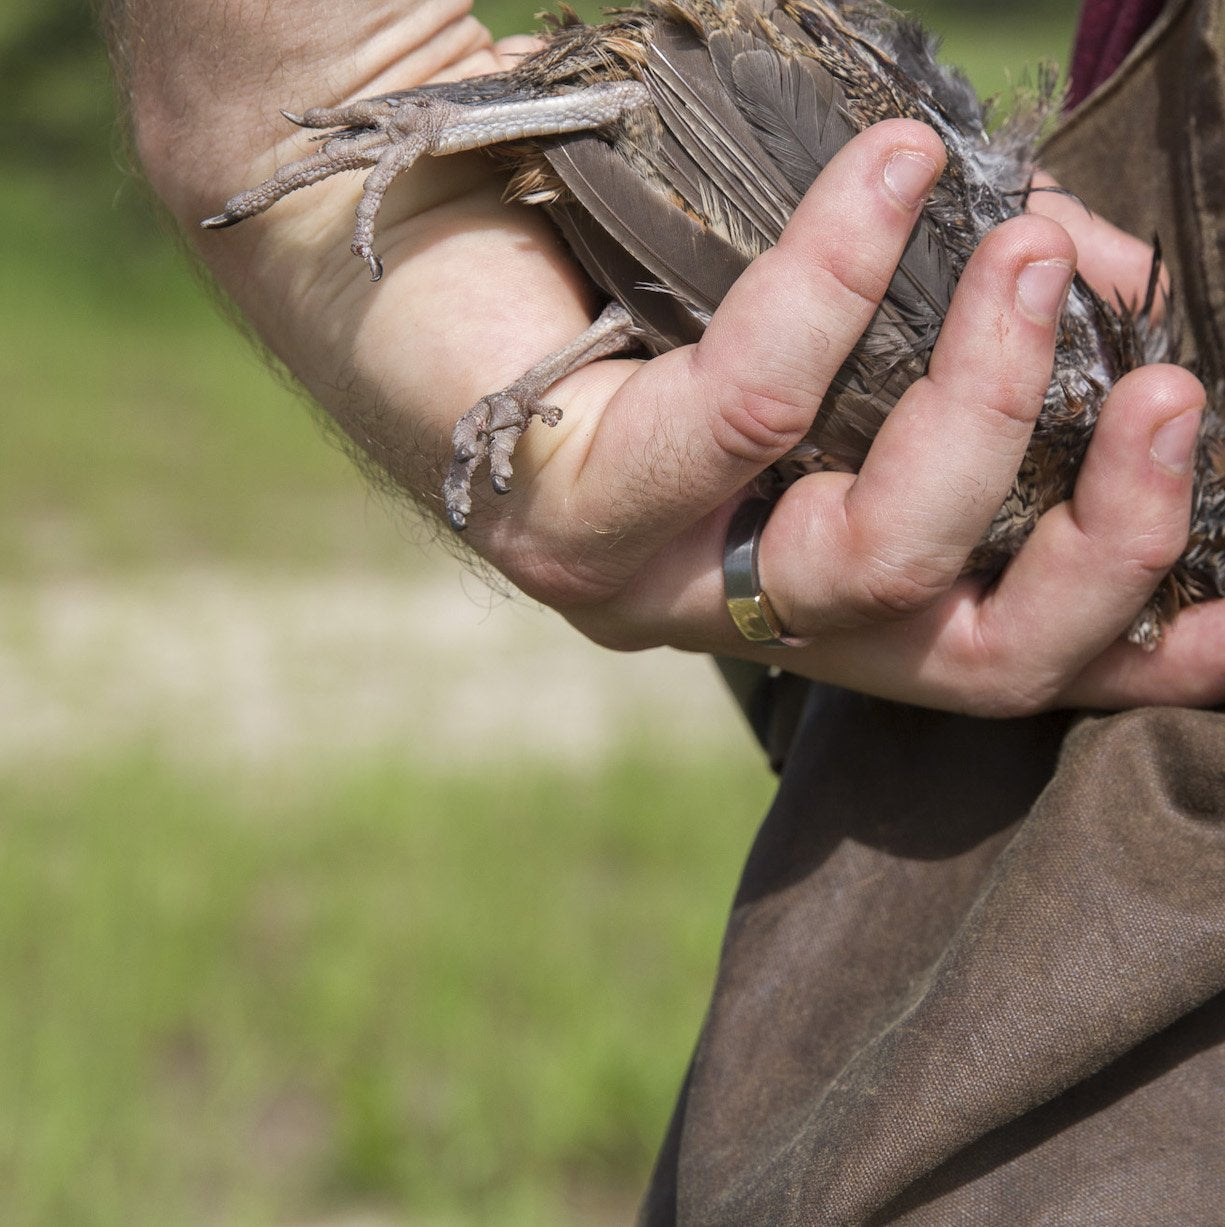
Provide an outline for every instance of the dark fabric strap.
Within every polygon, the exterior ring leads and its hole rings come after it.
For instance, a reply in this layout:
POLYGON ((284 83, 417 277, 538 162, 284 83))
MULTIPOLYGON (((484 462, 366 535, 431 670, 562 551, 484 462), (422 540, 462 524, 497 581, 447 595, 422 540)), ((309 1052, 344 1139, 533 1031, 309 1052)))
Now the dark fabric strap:
POLYGON ((728 657, 715 657, 715 663, 766 756, 773 771, 781 772, 798 726, 800 714, 812 683, 782 670, 728 657))

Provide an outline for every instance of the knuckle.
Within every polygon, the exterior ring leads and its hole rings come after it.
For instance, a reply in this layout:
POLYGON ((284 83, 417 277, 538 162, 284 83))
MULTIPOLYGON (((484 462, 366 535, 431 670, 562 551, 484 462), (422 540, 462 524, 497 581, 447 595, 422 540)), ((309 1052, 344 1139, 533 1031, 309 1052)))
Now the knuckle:
POLYGON ((843 307, 862 317, 865 325, 878 308, 892 279, 897 259, 891 259, 871 246, 848 244, 843 246, 833 246, 824 253, 824 267, 835 295, 843 300, 843 307))
POLYGON ((967 695, 963 713, 978 719, 994 720, 1017 719, 1035 715, 1047 709, 1056 697, 1039 687, 1030 688, 1022 685, 1010 685, 987 679, 986 684, 967 695))
POLYGON ((648 634, 644 629, 609 616, 593 616, 584 610, 560 610, 565 618, 591 642, 606 650, 623 653, 631 653, 661 646, 659 635, 648 634))
POLYGON ((558 611, 576 611, 591 610, 611 600, 621 588, 621 578, 591 554, 577 555, 562 551, 528 550, 509 558, 499 559, 498 566, 510 581, 529 598, 558 611))
POLYGON ((912 617, 923 611, 946 591, 953 577, 943 565, 914 559, 899 562, 873 557, 864 564, 853 600, 856 613, 867 621, 896 621, 912 617))
POLYGON ((1012 720, 1043 712, 1057 699, 1059 688, 1054 679, 1044 679, 1030 661, 1018 660, 1010 643, 988 643, 979 626, 966 637, 959 652, 953 652, 954 675, 961 679, 962 713, 983 720, 1012 720))
POLYGON ((961 643, 960 664, 971 684, 967 689, 966 714, 983 720, 1010 720, 1045 712, 1053 707, 1069 681, 1055 665, 1037 657, 1031 650, 1020 647, 1021 635, 1008 618, 989 620, 976 616, 971 619, 961 643))
POLYGON ((1087 524, 1078 516, 1073 504, 1072 521, 1080 537, 1080 550, 1085 557, 1096 559, 1098 568, 1108 573, 1121 591, 1150 590, 1166 574, 1184 552, 1190 537, 1190 519, 1183 505, 1176 510, 1165 508, 1156 513, 1151 503, 1146 506, 1142 502, 1126 509, 1128 522, 1114 521, 1107 526, 1093 521, 1087 524))
POLYGON ((739 382, 727 382, 722 389, 721 411, 713 416, 715 442, 720 449, 737 459, 753 464, 766 464, 776 459, 799 441, 812 419, 814 404, 810 402, 806 405, 777 391, 760 390, 739 382))
POLYGON ((1019 425, 1028 433, 1043 406, 1048 388, 1049 370, 1040 375, 1021 372, 1011 372, 1008 378, 988 378, 980 383, 978 393, 980 414, 988 419, 1002 422, 1010 431, 1019 425))
POLYGON ((1129 568, 1139 573, 1140 577, 1154 582, 1166 573, 1177 561, 1186 546, 1189 535, 1189 526, 1173 523, 1153 527, 1131 538, 1126 547, 1127 561, 1129 568))
POLYGON ((1018 659, 1014 645, 1005 641, 987 642, 980 629, 974 634, 970 654, 974 660, 966 668, 965 676, 972 680, 966 691, 965 714, 982 719, 1002 720, 1032 716, 1048 708, 1055 700, 1059 689, 1054 680, 1045 678, 1031 660, 1018 659))
POLYGON ((646 619, 626 580, 600 551, 589 550, 581 554, 541 551, 512 561, 500 559, 498 564, 514 585, 529 598, 559 613, 587 638, 600 647, 616 652, 634 652, 661 646, 662 640, 659 628, 646 619))

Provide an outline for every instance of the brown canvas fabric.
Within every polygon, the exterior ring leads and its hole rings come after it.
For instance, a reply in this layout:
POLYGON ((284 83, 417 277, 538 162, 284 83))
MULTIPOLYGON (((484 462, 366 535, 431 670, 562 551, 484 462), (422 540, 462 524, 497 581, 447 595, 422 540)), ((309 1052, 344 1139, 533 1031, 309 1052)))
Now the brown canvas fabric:
POLYGON ((1225 29, 1221 4, 1174 0, 1115 77, 1081 105, 1044 149, 1044 162, 1092 207, 1133 234, 1159 237, 1182 312, 1185 358, 1198 359, 1206 380, 1225 379, 1225 29))
MULTIPOLYGON (((712 1004, 639 1221, 641 1227, 782 1227, 824 1224, 1225 1224, 1225 714, 1164 709, 992 722, 928 712, 814 687, 787 758, 778 796, 753 848, 732 912, 712 1004)), ((1176 2, 1111 84, 1088 101, 1050 146, 1048 163, 1095 207, 1135 231, 1162 234, 1207 372, 1219 371, 1218 302, 1225 286, 1218 176, 1225 174, 1221 17, 1217 0, 1176 2)))

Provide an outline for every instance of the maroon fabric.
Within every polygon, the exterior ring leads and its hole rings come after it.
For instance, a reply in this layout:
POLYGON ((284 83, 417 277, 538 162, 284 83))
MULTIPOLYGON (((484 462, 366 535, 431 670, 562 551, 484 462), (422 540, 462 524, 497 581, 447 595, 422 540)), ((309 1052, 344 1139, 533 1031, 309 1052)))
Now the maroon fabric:
POLYGON ((1068 102, 1070 106, 1076 105, 1114 73, 1134 45, 1160 14, 1167 0, 1085 0, 1074 48, 1068 102))

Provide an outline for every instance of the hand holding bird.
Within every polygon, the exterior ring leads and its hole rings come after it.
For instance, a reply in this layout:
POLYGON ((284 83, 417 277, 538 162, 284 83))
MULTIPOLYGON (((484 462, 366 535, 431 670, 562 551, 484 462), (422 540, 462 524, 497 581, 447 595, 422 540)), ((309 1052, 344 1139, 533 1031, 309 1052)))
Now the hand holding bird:
MULTIPOLYGON (((1011 296, 1018 262, 1073 259, 1066 234, 1034 217, 1008 223, 976 256, 978 273, 964 277, 949 326, 939 431, 922 430, 905 416, 873 446, 881 461, 852 482, 843 474, 817 474, 792 485, 773 514, 763 544, 763 577, 794 623, 824 633, 812 647, 787 656, 793 671, 913 702, 999 714, 1065 703, 1206 702, 1225 686, 1216 653, 1218 606, 1204 606, 1183 617, 1154 656, 1119 650, 1112 643, 1185 544, 1188 482, 1149 462, 1154 437, 1203 403, 1195 382, 1171 367, 1148 368, 1124 379, 1110 397, 1071 503, 1049 514, 995 587, 955 576, 975 540, 965 540, 966 508, 987 481, 1008 486, 1019 454, 998 445, 999 395, 1020 359, 990 362, 991 385, 951 376, 1019 318, 1011 296), (918 578, 928 603, 903 618, 897 595, 918 596, 918 578), (832 533, 849 549, 825 550, 832 533)), ((557 431, 529 430, 516 454, 517 489, 471 518, 468 541, 525 591, 554 606, 597 641, 630 648, 657 643, 747 655, 721 609, 720 547, 737 493, 766 461, 740 451, 757 380, 788 386, 801 401, 813 391, 795 378, 822 336, 828 356, 845 343, 845 329, 819 291, 846 251, 847 224, 858 219, 865 284, 889 280, 878 193, 882 166, 902 149, 942 159, 939 141, 889 123, 855 139, 809 207, 796 213, 778 259, 758 261, 724 328, 649 365, 615 358, 578 371, 550 393, 568 415, 557 431)), ((537 211, 502 208, 492 171, 471 158, 431 160, 397 180, 379 218, 388 278, 374 290, 342 260, 353 200, 347 182, 330 180, 229 235, 202 243, 207 261, 258 329, 365 450, 409 489, 426 490, 445 419, 522 371, 523 353, 545 353, 577 334, 591 305, 537 211)), ((309 3, 295 18, 311 38, 291 53, 276 81, 266 75, 267 54, 236 56, 237 47, 264 48, 282 37, 253 12, 240 32, 203 4, 190 46, 210 49, 200 75, 225 87, 193 92, 191 75, 157 80, 150 98, 170 90, 165 110, 191 124, 146 125, 145 157, 155 181, 185 222, 224 180, 241 185, 240 161, 274 145, 274 100, 307 103, 328 63, 345 65, 346 91, 387 89, 454 55, 459 33, 448 30, 446 47, 388 67, 387 49, 357 14, 309 3)), ((1127 242, 1075 207, 1066 221, 1083 253, 1127 242)), ((798 440, 752 434, 771 460, 798 440)), ((292 159, 288 143, 262 158, 292 159)), ((157 64, 178 62, 162 43, 157 64)))
MULTIPOLYGON (((640 345, 657 355, 698 340, 739 275, 777 243, 807 188, 854 134, 883 119, 902 116, 931 124, 951 153, 942 177, 920 184, 930 194, 875 313, 842 365, 832 375, 810 430, 772 469, 788 481, 807 471, 859 472, 887 414, 926 371, 956 284, 973 250, 994 227, 1017 212, 1030 184, 1032 132, 988 134, 980 105, 962 78, 941 66, 919 30, 878 0, 650 0, 593 28, 566 13, 543 48, 511 73, 407 91, 287 118, 307 128, 333 130, 318 150, 230 201, 205 227, 227 227, 336 172, 369 166, 352 245, 378 281, 383 269, 373 249, 375 218, 392 180, 421 157, 474 149, 499 150, 515 169, 512 196, 547 208, 592 278, 613 300, 589 330, 501 391, 483 397, 455 428, 455 457, 444 488, 447 512, 456 529, 467 524, 474 472, 487 463, 495 490, 508 490, 514 449, 533 415, 555 426, 561 414, 544 399, 550 385, 592 361, 640 345)), ((1015 553, 1045 512, 1068 499, 1108 390, 1127 372, 1173 354, 1172 332, 1153 321, 1157 265, 1144 302, 1110 304, 1077 279, 1062 309, 1050 387, 1018 477, 966 563, 966 571, 995 575, 1015 553)), ((1133 641, 1155 647, 1163 623, 1182 605, 1224 594, 1225 451, 1214 405, 1200 450, 1191 547, 1130 631, 1133 641)))

